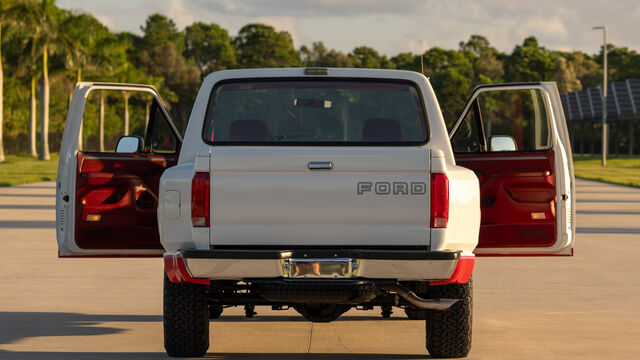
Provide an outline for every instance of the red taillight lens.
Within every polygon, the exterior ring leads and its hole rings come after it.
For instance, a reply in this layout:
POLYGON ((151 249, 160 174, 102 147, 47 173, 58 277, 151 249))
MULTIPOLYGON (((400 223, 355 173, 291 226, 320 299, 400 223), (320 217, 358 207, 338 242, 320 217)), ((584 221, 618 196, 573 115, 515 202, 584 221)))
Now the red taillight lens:
POLYGON ((449 212, 449 185, 447 176, 443 173, 431 173, 431 211, 430 228, 445 228, 447 227, 449 212))
POLYGON ((209 227, 210 223, 210 179, 209 173, 203 172, 196 172, 192 180, 191 211, 192 225, 195 227, 209 227))

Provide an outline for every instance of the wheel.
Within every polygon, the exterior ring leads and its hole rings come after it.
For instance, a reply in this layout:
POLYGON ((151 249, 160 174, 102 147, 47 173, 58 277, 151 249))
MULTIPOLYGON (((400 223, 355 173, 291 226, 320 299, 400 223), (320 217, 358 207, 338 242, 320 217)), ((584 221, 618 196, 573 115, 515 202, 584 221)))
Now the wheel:
POLYGON ((446 311, 426 310, 426 348, 431 356, 437 358, 455 358, 466 357, 469 353, 471 348, 472 332, 472 281, 471 278, 467 284, 452 284, 430 287, 429 292, 429 298, 439 298, 462 299, 446 311))
POLYGON ((201 357, 206 354, 209 347, 209 311, 206 300, 206 286, 189 283, 172 283, 165 274, 164 279, 164 299, 163 312, 164 334, 164 343, 167 354, 172 357, 201 357))
POLYGON ((209 308, 209 318, 212 319, 216 319, 220 318, 220 317, 223 312, 223 306, 221 305, 210 305, 209 308))
POLYGON ((294 309, 302 315, 308 320, 314 322, 330 322, 336 319, 352 307, 348 305, 338 304, 330 304, 312 303, 310 304, 300 304, 294 305, 294 309))
POLYGON ((426 315, 427 310, 414 307, 410 306, 407 306, 404 310, 407 317, 411 320, 426 320, 427 314, 426 315))
MULTIPOLYGON (((422 298, 429 298, 429 282, 409 282, 401 284, 408 288, 412 291, 418 296, 422 298)), ((404 309, 405 313, 410 320, 426 320, 427 314, 427 310, 416 307, 411 305, 407 305, 404 309)))

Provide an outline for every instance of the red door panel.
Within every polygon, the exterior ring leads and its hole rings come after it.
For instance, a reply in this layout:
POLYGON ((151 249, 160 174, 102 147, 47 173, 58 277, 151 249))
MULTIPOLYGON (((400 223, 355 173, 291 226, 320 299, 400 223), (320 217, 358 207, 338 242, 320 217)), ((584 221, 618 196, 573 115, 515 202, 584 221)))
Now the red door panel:
POLYGON ((556 194, 554 167, 554 151, 545 152, 491 153, 483 153, 481 158, 476 154, 455 154, 457 164, 473 170, 479 178, 481 197, 481 225, 478 248, 491 248, 550 247, 556 242, 556 194))
POLYGON ((162 249, 160 244, 156 214, 158 203, 158 191, 160 178, 165 169, 176 164, 178 155, 118 154, 88 153, 78 152, 78 172, 76 178, 76 216, 75 220, 76 244, 82 249, 162 249))

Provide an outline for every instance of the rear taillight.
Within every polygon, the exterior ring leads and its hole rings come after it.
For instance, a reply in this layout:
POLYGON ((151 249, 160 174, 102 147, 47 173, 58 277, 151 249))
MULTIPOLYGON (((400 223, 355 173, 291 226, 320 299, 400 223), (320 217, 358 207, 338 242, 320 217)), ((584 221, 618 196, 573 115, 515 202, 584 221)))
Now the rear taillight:
POLYGON ((447 227, 449 212, 449 185, 447 176, 443 173, 431 173, 431 186, 430 190, 431 200, 431 211, 430 228, 445 228, 447 227))
POLYGON ((196 172, 192 180, 191 207, 191 213, 192 225, 195 227, 209 227, 210 223, 210 177, 208 172, 196 172))

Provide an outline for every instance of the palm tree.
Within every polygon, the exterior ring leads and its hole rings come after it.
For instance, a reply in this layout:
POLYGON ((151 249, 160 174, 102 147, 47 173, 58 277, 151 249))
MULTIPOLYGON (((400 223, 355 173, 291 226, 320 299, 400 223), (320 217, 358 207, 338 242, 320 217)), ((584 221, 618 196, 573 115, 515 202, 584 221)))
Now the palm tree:
POLYGON ((128 137, 129 133, 129 100, 131 95, 130 92, 126 91, 122 91, 122 94, 124 102, 124 108, 123 135, 128 137))
POLYGON ((30 109, 29 114, 30 118, 29 125, 29 136, 30 152, 31 156, 36 157, 38 156, 37 150, 36 133, 36 115, 36 78, 34 74, 31 78, 30 104, 30 109))
MULTIPOLYGON (((128 63, 127 56, 127 43, 110 32, 106 28, 102 27, 104 30, 103 35, 95 38, 95 42, 91 52, 91 56, 87 64, 90 64, 101 72, 101 77, 105 80, 111 79, 117 81, 119 77, 115 74, 120 72, 122 68, 125 68, 128 63)), ((104 140, 105 104, 107 93, 103 90, 99 90, 99 101, 98 105, 99 109, 98 130, 99 152, 105 152, 104 140)))
POLYGON ((29 127, 28 127, 30 151, 30 155, 34 157, 38 157, 36 135, 36 119, 37 115, 36 110, 36 87, 38 71, 37 68, 38 67, 39 53, 36 49, 36 45, 32 38, 28 37, 23 40, 24 45, 22 52, 23 56, 20 60, 17 71, 18 76, 26 74, 30 80, 30 91, 29 114, 29 127))
MULTIPOLYGON (((140 84, 157 83, 158 79, 149 76, 142 70, 135 67, 127 61, 126 61, 116 70, 115 75, 118 82, 127 83, 138 83, 140 84)), ((129 101, 132 95, 130 91, 122 91, 124 103, 123 135, 125 136, 129 135, 129 101)))
POLYGON ((105 91, 100 89, 99 98, 99 122, 98 126, 99 138, 99 152, 105 152, 104 139, 104 130, 105 108, 105 91))
MULTIPOLYGON (((110 35, 108 29, 92 16, 88 14, 70 14, 60 23, 60 37, 65 49, 64 57, 66 68, 70 70, 75 70, 76 83, 82 81, 84 71, 93 71, 99 68, 99 65, 104 65, 105 61, 100 55, 96 55, 96 49, 101 40, 110 35)), ((79 147, 82 148, 82 123, 79 138, 79 147)), ((69 103, 71 102, 72 94, 73 89, 69 95, 69 103)))
POLYGON ((2 52, 1 48, 2 42, 2 26, 7 22, 8 18, 11 14, 13 6, 14 5, 12 1, 0 0, 0 163, 5 161, 3 138, 3 90, 4 80, 3 73, 2 52))
MULTIPOLYGON (((20 77, 27 77, 30 82, 29 116, 28 135, 29 133, 30 152, 31 156, 37 157, 38 155, 36 148, 36 86, 38 70, 39 51, 36 51, 36 45, 32 37, 26 35, 22 35, 19 41, 20 45, 20 53, 21 55, 17 62, 18 64, 15 72, 15 76, 20 77)), ((27 31, 21 31, 22 34, 27 33, 27 31)))
POLYGON ((36 38, 32 36, 32 25, 30 19, 35 16, 35 2, 19 1, 9 10, 8 14, 14 21, 12 28, 15 34, 14 38, 19 45, 19 59, 16 60, 17 66, 15 72, 15 76, 20 77, 27 77, 30 81, 29 118, 28 132, 29 136, 30 152, 31 156, 38 156, 36 149, 36 84, 38 72, 39 51, 37 48, 36 38))
POLYGON ((49 116, 50 90, 48 72, 48 44, 43 45, 43 63, 41 83, 41 151, 39 155, 39 160, 50 160, 50 156, 48 140, 49 116))
MULTIPOLYGON (((2 134, 3 126, 3 75, 2 56, 1 52, 2 36, 2 22, 0 22, 0 163, 5 161, 5 158, 3 144, 3 132, 2 134)), ((1 4, 4 5, 4 0, 1 4)))
POLYGON ((42 58, 41 89, 40 93, 41 99, 41 138, 40 151, 38 155, 39 160, 50 160, 50 156, 48 140, 49 130, 49 114, 50 92, 48 68, 48 59, 51 52, 55 52, 58 47, 58 20, 62 12, 55 7, 54 1, 42 0, 39 5, 37 0, 27 0, 19 2, 16 6, 17 11, 20 15, 19 19, 28 29, 28 31, 31 35, 30 40, 32 44, 32 48, 41 54, 42 58))
POLYGON ((147 94, 142 93, 140 97, 141 97, 145 104, 145 130, 146 128, 147 130, 150 117, 150 108, 153 101, 153 96, 148 94, 147 94))
POLYGON ((53 11, 56 10, 55 5, 46 0, 42 0, 42 6, 40 14, 40 21, 42 49, 42 58, 41 97, 41 145, 42 149, 38 159, 43 160, 50 160, 48 137, 49 133, 49 116, 50 94, 50 89, 48 71, 48 60, 50 45, 55 45, 54 43, 57 38, 57 26, 53 11))

